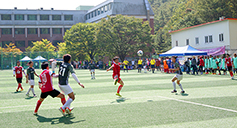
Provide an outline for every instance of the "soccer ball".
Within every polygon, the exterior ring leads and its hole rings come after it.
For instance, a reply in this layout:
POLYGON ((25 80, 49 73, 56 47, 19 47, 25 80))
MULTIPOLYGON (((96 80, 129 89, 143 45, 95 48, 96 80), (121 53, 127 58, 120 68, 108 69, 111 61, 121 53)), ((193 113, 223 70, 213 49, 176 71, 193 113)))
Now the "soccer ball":
POLYGON ((138 56, 143 56, 143 52, 144 51, 140 50, 137 52, 138 56))

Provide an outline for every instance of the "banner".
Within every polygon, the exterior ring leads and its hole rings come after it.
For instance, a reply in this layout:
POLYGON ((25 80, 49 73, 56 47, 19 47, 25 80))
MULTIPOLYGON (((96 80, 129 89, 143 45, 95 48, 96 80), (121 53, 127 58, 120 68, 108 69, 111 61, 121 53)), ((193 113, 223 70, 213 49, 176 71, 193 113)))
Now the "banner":
POLYGON ((220 47, 211 49, 200 49, 198 50, 207 52, 208 55, 213 55, 214 56, 221 55, 225 54, 225 46, 220 47))

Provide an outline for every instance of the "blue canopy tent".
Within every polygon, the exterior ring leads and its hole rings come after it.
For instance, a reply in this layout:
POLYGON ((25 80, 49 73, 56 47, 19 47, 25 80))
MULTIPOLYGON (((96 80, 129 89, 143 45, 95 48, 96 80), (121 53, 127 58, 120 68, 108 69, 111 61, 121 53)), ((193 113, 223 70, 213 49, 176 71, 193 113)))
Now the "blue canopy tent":
POLYGON ((207 52, 203 51, 200 51, 188 45, 187 46, 179 47, 175 47, 168 51, 164 53, 160 54, 160 56, 188 56, 203 55, 207 55, 207 52))

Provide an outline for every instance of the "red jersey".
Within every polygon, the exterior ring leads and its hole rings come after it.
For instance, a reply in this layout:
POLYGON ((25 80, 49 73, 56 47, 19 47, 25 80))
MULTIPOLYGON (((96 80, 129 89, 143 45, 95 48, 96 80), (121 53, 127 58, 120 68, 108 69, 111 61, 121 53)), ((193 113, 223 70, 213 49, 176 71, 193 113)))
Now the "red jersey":
POLYGON ((232 67, 232 65, 231 58, 227 58, 226 57, 225 62, 227 66, 228 67, 232 67))
POLYGON ((156 60, 156 66, 160 66, 160 60, 156 60))
POLYGON ((200 66, 204 66, 204 60, 202 59, 200 59, 200 66))
POLYGON ((16 78, 22 78, 22 73, 24 70, 25 69, 21 66, 18 67, 17 65, 15 68, 14 66, 14 71, 16 75, 16 78))
POLYGON ((120 75, 120 63, 116 64, 117 63, 113 63, 112 67, 113 65, 113 74, 116 75, 120 75))
POLYGON ((42 85, 42 88, 41 89, 42 93, 47 92, 54 90, 52 82, 52 77, 51 76, 52 74, 53 73, 48 70, 45 70, 40 74, 39 79, 39 83, 43 84, 42 85))

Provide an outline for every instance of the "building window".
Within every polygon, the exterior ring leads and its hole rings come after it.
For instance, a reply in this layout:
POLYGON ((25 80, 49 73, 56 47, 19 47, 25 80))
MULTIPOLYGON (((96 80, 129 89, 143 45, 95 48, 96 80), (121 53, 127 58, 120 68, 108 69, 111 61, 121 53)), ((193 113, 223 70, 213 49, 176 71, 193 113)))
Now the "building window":
POLYGON ((186 45, 189 45, 189 39, 186 39, 186 45))
POLYGON ((25 28, 15 28, 15 34, 25 34, 25 28))
POLYGON ((18 14, 15 15, 15 20, 24 20, 24 15, 18 14))
POLYGON ((97 10, 98 14, 99 16, 101 12, 101 9, 99 9, 97 10))
POLYGON ((199 38, 197 36, 195 39, 196 44, 198 45, 199 43, 199 38))
POLYGON ((69 28, 64 28, 64 32, 68 32, 66 31, 71 29, 69 28))
POLYGON ((61 20, 61 15, 52 15, 52 20, 61 20))
POLYGON ((40 15, 40 20, 49 20, 49 15, 40 15))
POLYGON ((37 15, 27 15, 27 19, 30 20, 37 20, 37 15))
POLYGON ((108 10, 111 10, 112 8, 111 2, 109 5, 108 3, 108 10))
POLYGON ((2 28, 2 35, 8 35, 12 34, 12 28, 2 28))
POLYGON ((219 34, 219 41, 222 42, 224 41, 224 37, 223 33, 221 34, 219 34))
POLYGON ((4 48, 8 47, 5 45, 8 45, 12 42, 10 41, 2 41, 2 47, 4 48))
POLYGON ((94 11, 95 16, 97 16, 97 11, 94 11))
POLYGON ((205 36, 205 43, 208 43, 208 36, 205 36))
POLYGON ((30 40, 32 41, 28 41, 28 46, 32 47, 33 46, 33 42, 37 42, 34 40, 30 40))
POLYGON ((93 12, 90 13, 92 18, 93 18, 93 12))
POLYGON ((62 40, 53 40, 53 43, 51 43, 55 46, 59 45, 57 44, 60 43, 62 42, 62 40))
POLYGON ((109 11, 108 10, 107 4, 105 7, 105 12, 109 11))
POLYGON ((62 29, 60 28, 53 28, 53 34, 62 34, 62 29))
POLYGON ((50 34, 50 29, 48 28, 40 28, 40 34, 50 34))
POLYGON ((11 14, 2 14, 1 16, 1 20, 11 20, 11 14))
POLYGON ((27 32, 28 31, 27 33, 30 34, 38 34, 38 29, 36 28, 28 28, 27 32))
POLYGON ((213 38, 211 34, 209 37, 209 43, 212 43, 213 42, 213 38))
POLYGON ((101 10, 101 14, 105 13, 104 12, 104 7, 102 7, 101 10))
POLYGON ((176 41, 176 46, 178 46, 178 41, 176 41))
POLYGON ((16 48, 17 47, 25 47, 25 41, 15 41, 16 48))
POLYGON ((73 15, 64 15, 64 20, 68 20, 72 21, 73 19, 73 15))

